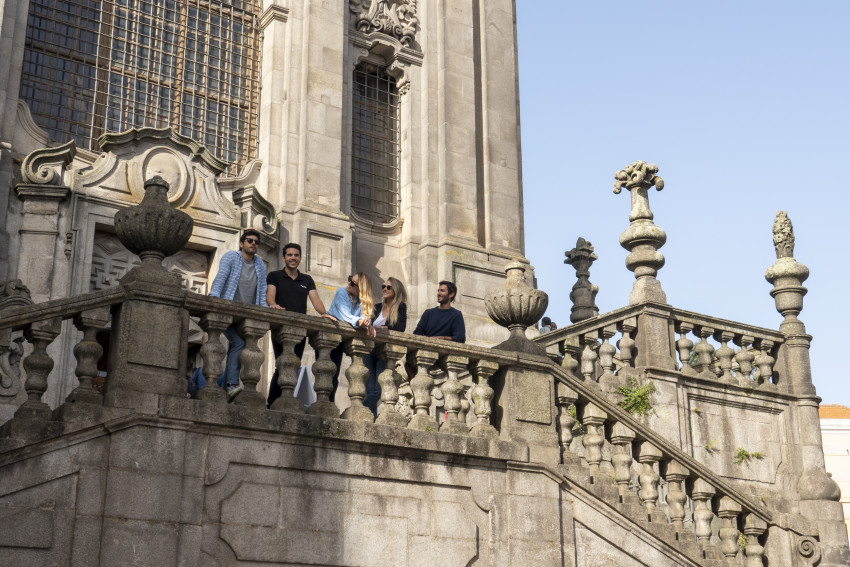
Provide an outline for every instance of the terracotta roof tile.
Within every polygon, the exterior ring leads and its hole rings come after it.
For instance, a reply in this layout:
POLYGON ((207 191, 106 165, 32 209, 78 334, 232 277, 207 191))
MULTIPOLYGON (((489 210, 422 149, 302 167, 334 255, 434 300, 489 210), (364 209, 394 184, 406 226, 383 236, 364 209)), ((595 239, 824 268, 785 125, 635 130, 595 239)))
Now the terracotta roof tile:
POLYGON ((819 417, 822 419, 850 419, 850 407, 836 404, 828 404, 819 406, 819 417))

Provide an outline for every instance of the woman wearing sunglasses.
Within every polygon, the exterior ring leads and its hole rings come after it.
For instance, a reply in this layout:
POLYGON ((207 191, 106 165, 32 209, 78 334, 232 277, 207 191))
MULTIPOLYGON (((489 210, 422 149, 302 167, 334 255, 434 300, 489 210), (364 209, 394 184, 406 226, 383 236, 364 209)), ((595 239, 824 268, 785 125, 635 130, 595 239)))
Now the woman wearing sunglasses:
MULTIPOLYGON (((368 315, 363 317, 362 313, 371 313, 373 309, 373 300, 371 283, 367 275, 362 272, 349 276, 347 285, 337 290, 332 303, 326 312, 332 319, 346 322, 357 328, 365 329, 369 337, 375 337, 375 330, 368 315)), ((333 387, 329 398, 333 403, 338 385, 338 380, 344 347, 340 344, 330 352, 330 357, 336 366, 336 371, 333 377, 333 387)))
MULTIPOLYGON (((406 291, 402 282, 394 277, 389 277, 382 286, 382 303, 375 305, 371 322, 373 327, 385 327, 392 331, 405 332, 407 320, 406 291)), ((364 363, 371 373, 366 385, 366 395, 363 400, 363 404, 370 409, 375 417, 377 417, 377 405, 382 391, 376 377, 385 369, 385 363, 377 357, 374 351, 364 358, 364 363)))

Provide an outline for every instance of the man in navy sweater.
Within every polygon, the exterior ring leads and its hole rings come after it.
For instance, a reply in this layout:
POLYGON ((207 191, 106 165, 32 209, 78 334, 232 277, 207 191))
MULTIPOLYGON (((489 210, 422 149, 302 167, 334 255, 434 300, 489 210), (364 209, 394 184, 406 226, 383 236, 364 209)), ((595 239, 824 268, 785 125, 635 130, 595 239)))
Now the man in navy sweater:
POLYGON ((439 306, 425 311, 422 315, 413 333, 417 335, 463 343, 465 342, 465 326, 462 313, 451 306, 457 294, 457 288, 455 284, 449 281, 440 281, 437 296, 439 306))

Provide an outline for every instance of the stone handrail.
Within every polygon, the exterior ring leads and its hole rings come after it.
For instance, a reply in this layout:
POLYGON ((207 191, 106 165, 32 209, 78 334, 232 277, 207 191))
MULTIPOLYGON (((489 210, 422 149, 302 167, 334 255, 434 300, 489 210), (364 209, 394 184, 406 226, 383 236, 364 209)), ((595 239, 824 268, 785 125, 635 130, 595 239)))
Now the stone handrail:
POLYGON ((125 288, 115 287, 68 298, 63 298, 35 304, 7 309, 0 312, 0 330, 23 330, 32 323, 58 318, 63 320, 72 318, 78 314, 88 310, 109 307, 122 303, 126 297, 125 288))

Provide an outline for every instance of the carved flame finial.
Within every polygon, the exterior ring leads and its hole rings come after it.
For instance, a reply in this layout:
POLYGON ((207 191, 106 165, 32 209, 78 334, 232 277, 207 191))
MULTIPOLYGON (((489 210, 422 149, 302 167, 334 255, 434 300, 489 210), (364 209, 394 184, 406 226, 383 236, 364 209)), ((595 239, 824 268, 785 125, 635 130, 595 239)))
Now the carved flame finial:
POLYGON ((777 259, 782 258, 793 258, 795 239, 792 222, 788 217, 786 211, 779 211, 776 216, 773 226, 773 241, 775 248, 777 259))
POLYGON ((664 187, 664 182, 662 178, 656 175, 659 169, 657 165, 651 164, 638 160, 634 162, 622 170, 618 171, 615 175, 615 182, 613 190, 615 194, 619 194, 624 186, 629 190, 639 187, 648 189, 654 185, 660 192, 664 187))

